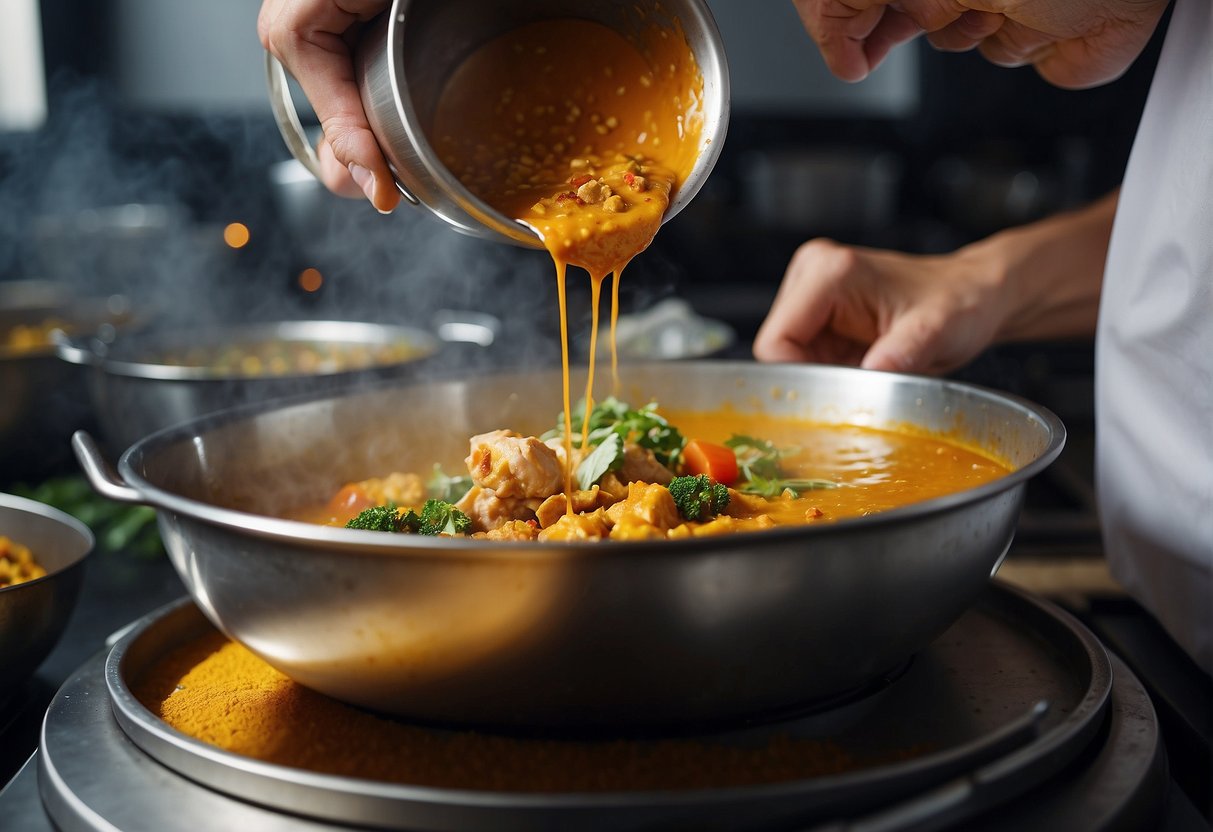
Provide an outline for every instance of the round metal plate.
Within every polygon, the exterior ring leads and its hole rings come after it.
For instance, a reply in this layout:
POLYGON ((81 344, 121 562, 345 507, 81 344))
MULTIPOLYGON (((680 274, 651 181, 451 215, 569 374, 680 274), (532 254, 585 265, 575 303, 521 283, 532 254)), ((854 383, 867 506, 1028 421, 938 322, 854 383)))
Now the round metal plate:
MULTIPOLYGON (((616 829, 665 827, 719 829, 802 825, 829 817, 868 815, 879 807, 914 801, 975 771, 1018 771, 1013 779, 994 777, 1002 786, 993 797, 1004 800, 1059 772, 1100 732, 1113 676, 1106 655, 1091 634, 1063 613, 1012 590, 995 586, 972 611, 920 656, 904 676, 861 708, 848 708, 840 723, 805 720, 810 736, 825 731, 849 749, 894 745, 932 734, 938 751, 905 763, 838 776, 780 784, 691 792, 641 792, 618 794, 516 794, 398 786, 302 772, 231 755, 188 738, 165 726, 131 697, 122 676, 210 627, 191 605, 179 604, 147 618, 114 648, 103 681, 99 658, 83 668, 63 689, 49 711, 44 729, 40 777, 43 800, 62 829, 172 828, 185 816, 194 830, 249 828, 277 830, 329 828, 325 821, 356 826, 423 829, 616 829), (1046 714, 1037 709, 1041 699, 1052 703, 1046 714), (126 741, 123 730, 148 754, 126 741), (191 779, 218 791, 196 787, 191 779)), ((744 735, 776 730, 799 735, 797 722, 744 729, 744 735)))

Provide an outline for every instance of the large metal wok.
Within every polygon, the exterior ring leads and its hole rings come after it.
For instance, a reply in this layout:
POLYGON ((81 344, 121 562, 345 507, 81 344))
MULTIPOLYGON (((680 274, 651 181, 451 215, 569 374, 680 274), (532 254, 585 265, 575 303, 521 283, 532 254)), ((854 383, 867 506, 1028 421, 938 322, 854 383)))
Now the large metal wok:
POLYGON ((993 451, 1018 468, 1012 475, 975 489, 881 514, 824 525, 679 541, 582 544, 507 544, 354 531, 274 518, 292 507, 325 500, 347 481, 398 470, 427 471, 434 461, 456 471, 472 434, 501 426, 534 432, 550 426, 560 408, 560 376, 544 372, 385 388, 224 412, 154 434, 127 450, 114 474, 83 435, 76 436, 77 453, 97 490, 111 498, 156 506, 170 557, 199 607, 216 625, 295 680, 342 700, 417 719, 483 725, 572 726, 697 723, 772 715, 786 709, 821 706, 881 682, 944 630, 976 599, 1011 543, 1026 481, 1056 458, 1065 430, 1055 415, 1028 402, 985 389, 942 380, 833 367, 689 361, 626 367, 622 395, 636 404, 655 399, 668 408, 706 410, 722 407, 877 425, 910 424, 949 432, 993 451))

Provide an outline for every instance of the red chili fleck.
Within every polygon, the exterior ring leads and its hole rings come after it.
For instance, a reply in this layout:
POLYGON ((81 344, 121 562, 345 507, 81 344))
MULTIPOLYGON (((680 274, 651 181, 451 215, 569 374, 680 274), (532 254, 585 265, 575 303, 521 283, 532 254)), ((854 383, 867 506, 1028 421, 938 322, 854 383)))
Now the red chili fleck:
POLYGON ((574 188, 578 188, 582 185, 589 181, 592 177, 585 174, 575 176, 570 179, 570 183, 574 188))
POLYGON ((524 522, 531 528, 538 528, 538 523, 536 519, 531 519, 524 522))
POLYGON ((623 181, 630 186, 634 184, 635 179, 635 175, 630 171, 624 173, 623 177, 623 181))
POLYGON ((647 204, 647 202, 651 202, 651 198, 644 198, 644 200, 647 204))

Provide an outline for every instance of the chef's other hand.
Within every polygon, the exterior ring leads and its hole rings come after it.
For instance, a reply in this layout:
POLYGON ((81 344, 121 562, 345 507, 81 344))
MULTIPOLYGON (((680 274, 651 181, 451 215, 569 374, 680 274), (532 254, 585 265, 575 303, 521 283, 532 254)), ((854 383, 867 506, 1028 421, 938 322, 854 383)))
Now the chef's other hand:
POLYGON ((753 352, 759 360, 846 363, 872 369, 939 374, 958 368, 995 342, 1090 337, 1094 332, 1105 260, 1119 195, 1116 191, 1080 209, 1003 231, 946 255, 917 255, 845 246, 821 238, 802 245, 789 265, 773 305, 756 338, 753 352))
POLYGON ((942 256, 924 256, 846 246, 818 238, 801 246, 791 261, 771 309, 756 338, 753 349, 755 356, 763 361, 801 361, 857 365, 869 369, 940 374, 962 366, 987 347, 998 328, 995 299, 997 283, 984 263, 960 253, 942 256))
POLYGON ((391 174, 368 123, 354 78, 351 45, 360 25, 387 7, 388 0, 264 0, 258 19, 258 33, 264 47, 280 60, 301 86, 313 106, 324 131, 317 149, 324 184, 335 193, 352 197, 365 196, 380 212, 387 213, 395 208, 400 198, 391 174))
POLYGON ((934 47, 948 51, 965 51, 976 48, 991 62, 1005 67, 1032 64, 1047 81, 1064 88, 1083 88, 1111 81, 1123 73, 1145 46, 1170 0, 793 0, 806 28, 819 47, 830 70, 845 81, 860 81, 876 67, 894 46, 925 32, 934 47))

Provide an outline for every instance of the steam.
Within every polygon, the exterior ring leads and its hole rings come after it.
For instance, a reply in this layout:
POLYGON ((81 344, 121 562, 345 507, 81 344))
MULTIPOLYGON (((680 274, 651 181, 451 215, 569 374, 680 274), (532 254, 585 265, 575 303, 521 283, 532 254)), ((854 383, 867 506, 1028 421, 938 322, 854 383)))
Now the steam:
POLYGON ((99 82, 59 77, 52 84, 52 113, 40 134, 0 136, 0 275, 16 277, 44 277, 63 282, 85 295, 120 293, 153 307, 158 321, 171 326, 302 317, 334 317, 426 326, 439 309, 468 309, 500 316, 523 355, 544 351, 524 336, 529 331, 542 335, 555 327, 546 321, 551 282, 545 255, 462 237, 424 210, 402 205, 392 217, 382 217, 365 203, 334 197, 311 181, 284 190, 271 183, 271 168, 289 158, 268 111, 258 116, 155 116, 122 110, 99 82), (223 243, 222 230, 230 221, 246 224, 252 237, 245 249, 232 250, 223 243), (304 268, 316 268, 324 278, 322 288, 312 295, 299 289, 296 278, 304 268))
MULTIPOLYGON (((163 115, 125 109, 104 82, 60 74, 49 83, 50 116, 44 128, 33 134, 0 134, 0 278, 46 278, 66 285, 82 298, 124 294, 155 330, 205 332, 230 323, 298 319, 344 319, 408 325, 432 331, 439 313, 468 311, 497 318, 500 323, 493 345, 452 344, 415 370, 420 378, 453 378, 497 368, 528 370, 559 366, 559 326, 553 265, 546 252, 521 249, 462 236, 424 209, 402 204, 392 216, 381 216, 366 203, 334 197, 313 180, 283 175, 289 156, 269 112, 249 115, 163 115), (237 250, 224 243, 223 228, 234 221, 249 228, 249 243, 237 250), (303 269, 316 269, 324 278, 319 290, 309 294, 297 281, 303 269)), ((668 294, 679 270, 671 259, 649 251, 628 268, 622 281, 624 309, 642 308, 668 294)), ((588 279, 578 270, 570 270, 570 324, 575 349, 590 320, 588 279)), ((225 405, 247 402, 250 393, 234 384, 225 405)), ((315 392, 316 385, 305 380, 287 394, 315 392)), ((610 320, 605 299, 602 320, 610 320)))

